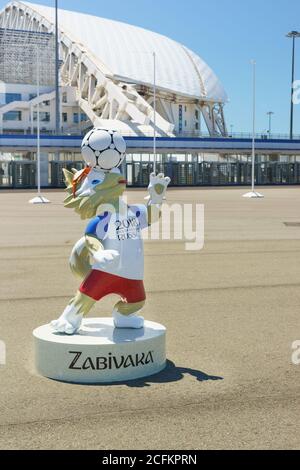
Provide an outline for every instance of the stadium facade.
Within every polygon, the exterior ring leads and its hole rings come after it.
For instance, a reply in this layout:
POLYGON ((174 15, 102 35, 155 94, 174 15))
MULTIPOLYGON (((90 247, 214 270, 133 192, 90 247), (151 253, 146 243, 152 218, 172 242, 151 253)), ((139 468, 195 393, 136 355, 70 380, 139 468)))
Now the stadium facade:
MULTIPOLYGON (((215 74, 199 56, 184 46, 164 36, 127 24, 71 11, 60 10, 58 15, 61 99, 60 128, 63 133, 77 133, 80 122, 80 130, 93 126, 111 127, 120 131, 125 135, 153 135, 154 117, 154 72, 153 53, 156 58, 156 134, 172 136, 184 133, 199 135, 203 123, 210 135, 227 135, 223 107, 227 99, 225 91, 215 74)), ((12 1, 0 12, 0 39, 3 66, 0 75, 3 84, 0 114, 0 130, 4 132, 14 130, 33 132, 35 125, 33 108, 38 104, 31 87, 36 85, 37 78, 33 66, 28 70, 29 63, 39 63, 40 84, 44 85, 39 102, 44 105, 41 118, 44 131, 55 131, 55 90, 50 86, 53 75, 51 68, 51 38, 55 30, 55 10, 49 7, 23 2, 12 1), (40 40, 48 37, 47 44, 40 44, 40 40)))
MULTIPOLYGON (((75 12, 58 10, 58 62, 56 58, 55 23, 55 9, 22 1, 10 1, 0 12, 0 187, 33 187, 36 183, 38 128, 41 135, 41 186, 63 187, 62 168, 81 168, 80 137, 94 125, 119 130, 127 140, 128 150, 126 166, 128 182, 133 186, 146 186, 153 167, 153 136, 157 136, 158 169, 168 174, 175 185, 250 184, 251 139, 231 139, 227 131, 224 115, 224 107, 228 99, 222 84, 209 66, 195 53, 183 45, 165 36, 123 23, 75 12), (59 94, 55 88, 57 73, 59 78, 59 94)), ((257 183, 300 184, 300 142, 265 142, 263 137, 259 150, 256 172, 257 183)))

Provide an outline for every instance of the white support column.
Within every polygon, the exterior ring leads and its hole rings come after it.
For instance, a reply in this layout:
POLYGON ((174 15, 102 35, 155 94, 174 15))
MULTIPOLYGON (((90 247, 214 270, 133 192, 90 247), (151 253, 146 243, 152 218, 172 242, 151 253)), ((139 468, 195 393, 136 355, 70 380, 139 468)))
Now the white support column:
POLYGON ((205 104, 200 107, 203 117, 209 133, 212 137, 214 134, 214 129, 213 122, 211 116, 211 109, 205 104))

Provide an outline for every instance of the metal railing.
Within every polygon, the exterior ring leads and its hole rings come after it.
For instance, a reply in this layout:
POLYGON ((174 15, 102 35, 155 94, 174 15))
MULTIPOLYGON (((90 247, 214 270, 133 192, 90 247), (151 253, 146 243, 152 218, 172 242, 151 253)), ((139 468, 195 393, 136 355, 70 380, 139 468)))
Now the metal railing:
MULTIPOLYGON (((197 163, 189 162, 157 163, 157 171, 163 172, 171 178, 171 186, 176 187, 198 187, 209 186, 213 187, 222 186, 243 186, 251 184, 251 162, 238 162, 234 163, 226 162, 206 162, 197 163)), ((300 185, 300 162, 290 163, 267 162, 255 164, 255 180, 257 185, 300 185)), ((13 161, 11 162, 0 162, 0 189, 15 188, 36 188, 36 162, 30 161, 13 161)), ((129 188, 134 187, 146 188, 149 183, 149 177, 153 170, 153 163, 138 162, 126 163, 126 176, 129 188)), ((52 161, 49 165, 49 188, 65 188, 62 169, 66 168, 70 170, 75 167, 79 170, 83 167, 83 162, 64 161, 52 161)))
MULTIPOLYGON (((166 136, 168 135, 160 136, 158 134, 157 138, 162 137, 188 138, 203 139, 215 139, 252 139, 252 133, 248 133, 244 132, 228 134, 227 136, 217 135, 213 135, 213 136, 206 132, 199 133, 191 132, 181 132, 175 134, 172 136, 166 136)), ((275 134, 261 133, 257 133, 255 136, 256 140, 290 140, 289 134, 273 133, 275 134)), ((0 134, 11 135, 31 135, 31 129, 3 129, 0 134)), ((82 130, 74 128, 70 130, 62 130, 60 135, 65 136, 83 136, 87 132, 82 130)), ((132 138, 136 137, 143 138, 141 137, 153 138, 153 132, 146 132, 141 135, 137 136, 134 132, 126 132, 126 136, 125 134, 124 137, 132 138)), ((45 129, 41 129, 41 136, 56 135, 55 130, 45 129)), ((293 135, 293 140, 300 140, 300 134, 293 135)))

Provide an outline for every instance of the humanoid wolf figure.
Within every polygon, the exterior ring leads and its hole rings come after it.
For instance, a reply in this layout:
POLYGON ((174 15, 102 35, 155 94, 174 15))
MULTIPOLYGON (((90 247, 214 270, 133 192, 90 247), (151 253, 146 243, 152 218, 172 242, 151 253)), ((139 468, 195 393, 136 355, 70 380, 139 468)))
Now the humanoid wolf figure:
POLYGON ((142 230, 158 220, 160 216, 160 210, 170 179, 162 174, 150 176, 150 183, 148 188, 149 196, 148 205, 127 205, 122 197, 126 187, 126 182, 118 169, 115 168, 109 172, 105 172, 99 169, 87 167, 80 172, 63 170, 67 187, 67 196, 64 202, 66 207, 73 209, 80 215, 81 219, 91 219, 87 226, 84 236, 75 244, 70 257, 70 265, 72 272, 83 280, 78 291, 75 296, 69 303, 60 317, 51 324, 56 331, 70 335, 74 334, 79 330, 84 316, 88 313, 95 303, 108 294, 117 294, 122 298, 115 306, 113 310, 114 325, 118 328, 143 328, 145 319, 139 314, 145 303, 146 298, 143 281, 144 262, 142 230))

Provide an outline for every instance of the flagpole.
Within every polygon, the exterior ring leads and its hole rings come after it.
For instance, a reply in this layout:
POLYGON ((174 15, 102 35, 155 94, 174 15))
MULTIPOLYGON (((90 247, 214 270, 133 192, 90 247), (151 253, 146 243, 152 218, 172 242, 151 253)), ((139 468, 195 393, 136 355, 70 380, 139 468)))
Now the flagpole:
POLYGON ((253 118, 252 139, 252 192, 256 191, 255 190, 255 142, 256 122, 256 63, 253 59, 252 63, 253 67, 253 118))
POLYGON ((39 46, 40 48, 39 42, 36 47, 36 83, 37 103, 36 107, 37 111, 36 110, 37 116, 37 149, 36 153, 37 167, 37 196, 29 201, 32 204, 46 204, 50 202, 49 200, 42 196, 41 191, 41 167, 40 156, 41 158, 40 151, 40 51, 39 46))
POLYGON ((154 102, 154 107, 153 105, 154 111, 154 125, 153 144, 154 166, 154 173, 156 173, 157 160, 156 141, 156 54, 157 53, 153 52, 153 82, 154 102))
POLYGON ((243 197, 248 198, 263 198, 264 196, 256 191, 255 190, 255 164, 256 148, 255 144, 256 124, 256 61, 252 59, 251 63, 253 67, 253 105, 252 114, 253 112, 252 121, 252 147, 251 170, 251 191, 243 195, 243 197))

